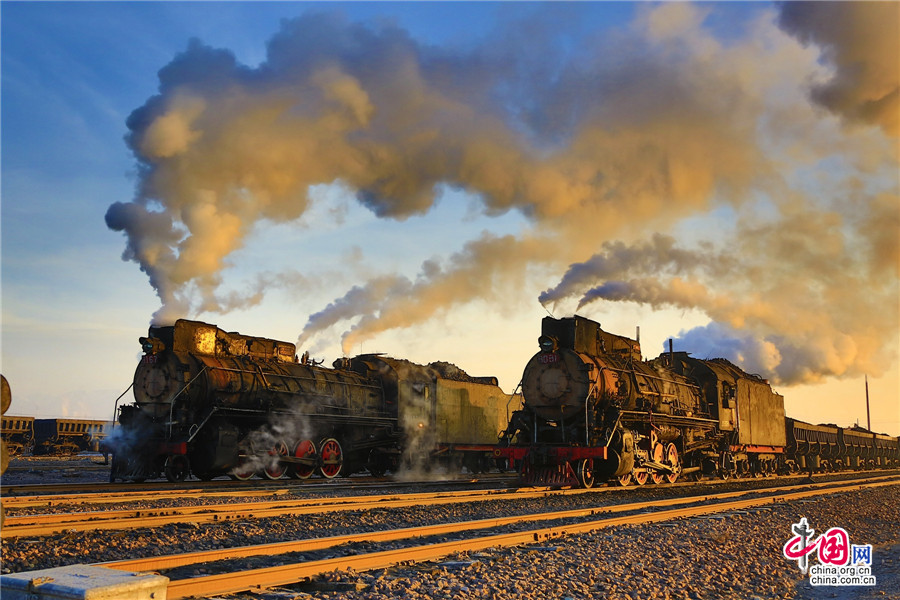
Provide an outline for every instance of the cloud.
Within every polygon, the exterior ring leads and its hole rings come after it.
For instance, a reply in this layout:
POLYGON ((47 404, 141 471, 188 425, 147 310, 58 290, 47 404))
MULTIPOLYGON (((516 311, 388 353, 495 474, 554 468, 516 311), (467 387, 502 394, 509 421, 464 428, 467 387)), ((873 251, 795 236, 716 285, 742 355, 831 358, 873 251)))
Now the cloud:
POLYGON ((415 227, 415 216, 430 213, 443 189, 467 191, 485 216, 519 212, 528 224, 514 235, 486 231, 447 254, 446 248, 422 248, 425 258, 415 274, 376 270, 311 316, 299 338, 303 344, 340 326, 345 349, 388 330, 416 326, 476 300, 499 306, 543 278, 541 302, 594 311, 601 302, 620 301, 703 310, 714 323, 703 334, 720 338, 722 351, 755 342, 755 350, 740 352, 777 380, 788 382, 879 371, 895 352, 888 333, 897 331, 897 151, 889 111, 898 80, 883 57, 896 47, 896 33, 880 25, 868 39, 864 28, 886 10, 796 2, 757 10, 741 31, 725 39, 706 22, 729 5, 639 4, 629 25, 568 38, 565 18, 580 18, 572 7, 558 20, 509 20, 484 40, 464 49, 424 44, 396 26, 353 23, 333 14, 311 14, 285 21, 267 45, 267 58, 253 69, 238 63, 231 52, 194 41, 159 72, 159 91, 129 117, 127 142, 137 160, 139 179, 133 201, 113 203, 106 215, 109 227, 127 234, 126 259, 138 262, 163 302, 156 321, 262 302, 262 288, 251 286, 243 293, 223 293, 223 273, 260 223, 295 221, 308 211, 311 187, 338 184, 376 217, 415 227), (848 122, 881 126, 843 128, 836 114, 848 122))
POLYGON ((679 347, 704 356, 724 356, 781 384, 813 383, 829 376, 843 377, 883 373, 896 358, 896 332, 900 327, 900 312, 896 303, 900 293, 900 253, 883 233, 900 230, 900 196, 890 204, 882 199, 868 208, 874 216, 853 222, 836 213, 821 213, 813 207, 773 221, 759 222, 747 217, 736 225, 724 248, 709 246, 693 249, 682 247, 672 237, 656 236, 649 242, 631 244, 611 243, 587 261, 571 265, 557 286, 539 296, 544 304, 565 305, 567 298, 578 298, 577 310, 606 302, 633 302, 657 308, 699 309, 714 321, 709 325, 679 334, 679 347))
POLYGON ((348 353, 360 343, 391 329, 410 327, 427 321, 445 312, 451 307, 477 300, 485 300, 496 303, 518 295, 523 286, 525 266, 541 262, 546 253, 542 240, 531 238, 519 239, 511 235, 497 236, 485 233, 481 238, 466 243, 462 250, 450 256, 447 261, 429 260, 423 263, 418 275, 414 281, 400 274, 373 278, 364 285, 352 287, 345 295, 329 304, 324 310, 311 315, 298 341, 301 346, 314 336, 330 327, 343 321, 357 321, 342 337, 343 352, 348 353))
POLYGON ((900 136, 900 59, 900 5, 896 2, 782 2, 779 25, 805 43, 815 44, 822 48, 824 60, 834 68, 833 74, 827 81, 814 83, 811 88, 811 98, 822 106, 841 115, 850 122, 876 124, 894 137, 900 136))

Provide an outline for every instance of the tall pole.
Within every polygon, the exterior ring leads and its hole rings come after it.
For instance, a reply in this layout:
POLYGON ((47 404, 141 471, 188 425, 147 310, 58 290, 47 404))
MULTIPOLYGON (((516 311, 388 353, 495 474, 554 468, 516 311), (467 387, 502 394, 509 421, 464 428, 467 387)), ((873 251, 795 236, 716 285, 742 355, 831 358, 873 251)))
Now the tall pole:
POLYGON ((866 400, 867 414, 867 429, 871 432, 870 414, 869 401, 869 396, 867 376, 866 374, 865 379, 866 400))

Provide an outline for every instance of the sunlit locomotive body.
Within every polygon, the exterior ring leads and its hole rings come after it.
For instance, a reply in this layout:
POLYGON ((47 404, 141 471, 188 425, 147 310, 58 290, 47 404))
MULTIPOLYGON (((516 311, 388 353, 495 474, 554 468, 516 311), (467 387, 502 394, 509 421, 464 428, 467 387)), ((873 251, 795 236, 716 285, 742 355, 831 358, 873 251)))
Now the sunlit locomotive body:
POLYGON ((508 398, 491 378, 473 378, 447 364, 421 365, 372 354, 337 360, 330 369, 304 357, 297 360, 295 344, 225 332, 214 325, 180 319, 174 326, 151 327, 147 338, 141 338, 144 354, 134 375, 134 403, 119 408, 119 425, 109 444, 113 451, 112 479, 139 480, 165 475, 171 481, 180 481, 192 473, 202 480, 225 474, 241 480, 259 474, 275 479, 286 475, 305 478, 317 473, 329 478, 365 469, 376 475, 439 453, 462 453, 481 465, 483 456, 491 457, 498 433, 508 421, 508 398), (446 427, 449 413, 477 415, 469 427, 446 427))
POLYGON ((786 445, 783 398, 759 377, 747 374, 726 360, 697 360, 684 353, 669 352, 651 361, 643 361, 638 341, 604 332, 596 322, 578 316, 562 319, 544 318, 538 350, 525 367, 522 381, 523 409, 514 412, 501 442, 509 445, 496 453, 515 462, 525 483, 592 487, 596 480, 617 479, 621 484, 672 481, 686 473, 728 474, 750 471, 762 473, 775 470, 786 445))

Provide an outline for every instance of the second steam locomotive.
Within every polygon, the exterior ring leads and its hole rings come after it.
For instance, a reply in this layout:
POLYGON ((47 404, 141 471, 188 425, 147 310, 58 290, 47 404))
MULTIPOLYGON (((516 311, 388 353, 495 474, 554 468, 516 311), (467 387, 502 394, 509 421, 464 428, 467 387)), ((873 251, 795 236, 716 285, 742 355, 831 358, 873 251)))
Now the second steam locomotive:
POLYGON ((672 482, 682 475, 758 476, 783 472, 886 466, 900 463, 900 445, 897 438, 855 429, 811 425, 785 417, 784 400, 763 378, 747 373, 725 359, 702 360, 671 349, 654 360, 642 361, 639 341, 603 331, 598 323, 577 315, 573 318, 544 318, 538 351, 525 366, 522 382, 523 406, 512 417, 496 455, 515 461, 525 484, 592 486, 597 480, 617 480, 621 485, 672 482))
POLYGON ((724 359, 698 360, 683 352, 665 354, 654 360, 642 361, 639 341, 605 332, 593 321, 578 316, 564 319, 544 318, 538 351, 527 364, 522 378, 523 408, 514 413, 505 436, 511 447, 501 453, 518 462, 525 482, 591 487, 596 480, 618 479, 621 484, 674 481, 682 474, 721 471, 724 463, 740 464, 740 469, 764 472, 774 471, 778 454, 782 453, 786 442, 783 398, 758 376, 750 375, 724 359))

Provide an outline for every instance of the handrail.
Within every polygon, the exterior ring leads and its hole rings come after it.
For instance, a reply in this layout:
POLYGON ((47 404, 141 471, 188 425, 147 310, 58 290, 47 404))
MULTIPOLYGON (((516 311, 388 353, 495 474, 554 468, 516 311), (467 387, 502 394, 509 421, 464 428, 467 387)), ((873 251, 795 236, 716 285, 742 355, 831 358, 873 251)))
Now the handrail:
POLYGON ((217 411, 219 407, 213 406, 209 413, 200 424, 194 424, 190 427, 189 432, 189 437, 187 443, 191 443, 202 428, 217 411))
MULTIPOLYGON (((506 418, 508 424, 510 420, 510 412, 509 408, 510 404, 515 396, 517 391, 522 387, 522 380, 520 380, 516 387, 513 391, 511 395, 510 395, 506 404, 506 418)), ((524 397, 523 400, 524 402, 524 397)))
POLYGON ((590 402, 589 402, 593 391, 597 388, 596 382, 592 382, 590 387, 588 391, 584 402, 585 410, 585 446, 590 446, 589 408, 590 402))
POLYGON ((132 389, 134 385, 133 380, 132 382, 125 391, 123 391, 115 401, 114 406, 114 414, 112 419, 112 423, 111 430, 116 427, 117 419, 118 402, 128 393, 128 391, 132 389))
POLYGON ((167 426, 167 439, 170 439, 172 434, 173 418, 173 412, 176 399, 196 380, 207 370, 207 366, 206 365, 193 377, 167 402, 169 405, 169 418, 166 424, 167 426))

